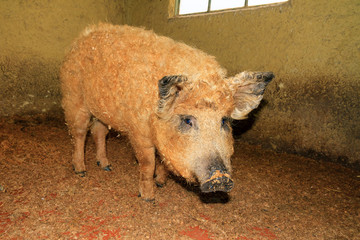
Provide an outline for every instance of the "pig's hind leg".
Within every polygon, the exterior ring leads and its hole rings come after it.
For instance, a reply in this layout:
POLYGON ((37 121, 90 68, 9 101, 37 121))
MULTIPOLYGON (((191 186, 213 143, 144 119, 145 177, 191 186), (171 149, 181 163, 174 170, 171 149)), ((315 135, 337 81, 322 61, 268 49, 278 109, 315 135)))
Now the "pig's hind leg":
POLYGON ((107 135, 109 131, 107 127, 102 123, 96 119, 94 119, 94 121, 91 127, 91 131, 96 147, 96 155, 97 163, 102 169, 106 171, 110 171, 112 170, 106 155, 106 135, 107 135))
POLYGON ((63 103, 65 111, 65 115, 67 123, 69 127, 71 135, 73 136, 74 147, 73 160, 72 158, 75 173, 84 178, 86 171, 84 160, 84 153, 85 141, 88 129, 90 118, 90 114, 88 110, 83 107, 77 107, 73 104, 69 105, 71 101, 64 101, 63 103))

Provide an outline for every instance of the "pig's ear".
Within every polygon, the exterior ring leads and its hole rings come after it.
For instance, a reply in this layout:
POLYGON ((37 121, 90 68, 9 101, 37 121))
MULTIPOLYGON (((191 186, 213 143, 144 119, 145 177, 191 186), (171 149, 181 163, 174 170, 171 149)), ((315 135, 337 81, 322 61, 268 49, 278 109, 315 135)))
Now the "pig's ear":
POLYGON ((161 114, 166 112, 170 109, 179 93, 183 88, 184 83, 187 81, 187 77, 182 75, 173 75, 171 76, 166 76, 159 80, 158 84, 159 92, 158 113, 158 114, 162 115, 161 114))
POLYGON ((267 85, 275 76, 272 72, 243 72, 238 74, 234 77, 230 79, 229 85, 233 93, 233 97, 235 102, 235 107, 230 116, 234 119, 242 119, 246 118, 247 114, 257 107, 260 103, 263 97, 264 92, 267 85))

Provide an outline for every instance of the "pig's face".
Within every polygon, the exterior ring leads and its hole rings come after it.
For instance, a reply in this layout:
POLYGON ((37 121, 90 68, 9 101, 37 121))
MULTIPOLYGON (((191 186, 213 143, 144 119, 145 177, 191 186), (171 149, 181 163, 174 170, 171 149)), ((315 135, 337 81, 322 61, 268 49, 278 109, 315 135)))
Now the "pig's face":
POLYGON ((229 120, 223 112, 210 109, 201 109, 192 108, 188 109, 174 109, 173 115, 168 120, 159 119, 155 126, 156 144, 160 156, 170 170, 190 181, 199 180, 200 184, 206 182, 211 176, 211 171, 219 170, 230 175, 231 168, 230 163, 230 158, 233 153, 233 142, 229 120), (218 166, 217 169, 210 169, 215 166, 218 166))
POLYGON ((152 125, 154 140, 158 153, 165 165, 176 174, 180 175, 189 181, 198 180, 201 184, 200 189, 205 192, 218 191, 230 191, 233 185, 230 175, 231 171, 230 159, 233 152, 233 143, 232 132, 230 124, 230 117, 235 115, 243 119, 237 106, 241 106, 236 101, 239 96, 237 87, 233 86, 234 79, 226 79, 221 90, 206 83, 201 83, 195 86, 185 76, 170 76, 162 78, 159 82, 159 99, 158 114, 152 118, 152 125))

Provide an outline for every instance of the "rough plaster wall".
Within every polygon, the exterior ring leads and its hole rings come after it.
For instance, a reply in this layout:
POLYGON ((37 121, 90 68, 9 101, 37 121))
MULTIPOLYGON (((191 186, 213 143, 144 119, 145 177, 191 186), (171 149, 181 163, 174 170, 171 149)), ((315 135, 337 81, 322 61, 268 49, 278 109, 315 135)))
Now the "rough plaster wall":
POLYGON ((360 160, 360 70, 360 2, 351 0, 319 0, 315 1, 295 0, 281 6, 254 9, 202 16, 172 19, 168 19, 168 0, 137 1, 126 2, 126 22, 131 25, 140 25, 199 48, 216 56, 218 60, 228 71, 230 75, 243 70, 273 70, 277 79, 270 85, 261 108, 247 121, 237 123, 238 127, 246 131, 241 137, 246 140, 264 144, 275 149, 291 151, 315 156, 324 156, 333 160, 359 164, 360 160))
POLYGON ((55 114, 61 112, 60 104, 60 93, 58 77, 58 70, 66 49, 83 28, 89 24, 105 21, 117 23, 122 23, 124 14, 121 14, 123 1, 111 0, 59 0, 47 1, 29 0, 25 1, 19 0, 2 0, 0 6, 0 112, 0 116, 10 116, 16 114, 25 114, 51 111, 55 114))

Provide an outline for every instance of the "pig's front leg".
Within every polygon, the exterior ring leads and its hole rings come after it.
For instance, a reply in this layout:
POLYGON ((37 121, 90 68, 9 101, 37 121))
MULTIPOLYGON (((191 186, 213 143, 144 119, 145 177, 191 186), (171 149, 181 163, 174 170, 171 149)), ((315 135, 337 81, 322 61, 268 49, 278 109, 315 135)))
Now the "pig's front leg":
POLYGON ((133 147, 135 151, 135 154, 139 164, 140 179, 139 180, 139 193, 142 198, 146 201, 154 201, 154 183, 155 161, 155 150, 154 146, 149 146, 148 144, 144 144, 144 142, 141 144, 132 141, 133 147))
POLYGON ((153 147, 151 148, 146 148, 138 149, 139 153, 137 154, 137 158, 139 162, 140 175, 139 190, 141 197, 146 201, 153 201, 154 199, 154 182, 155 160, 155 152, 153 147))
POLYGON ((165 185, 168 174, 168 172, 164 165, 161 161, 162 160, 157 159, 156 164, 155 173, 156 177, 155 178, 155 184, 159 187, 163 187, 165 185))

